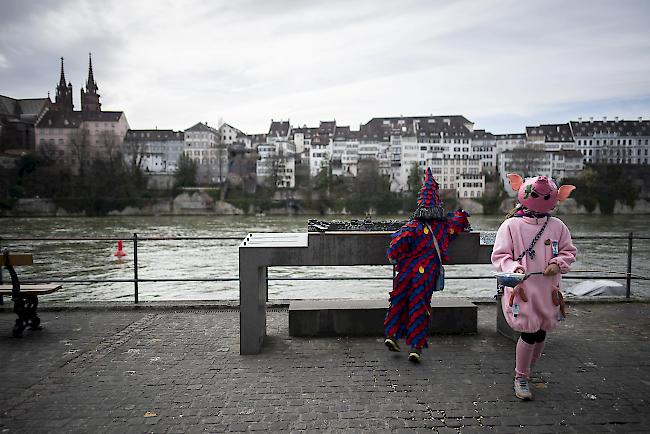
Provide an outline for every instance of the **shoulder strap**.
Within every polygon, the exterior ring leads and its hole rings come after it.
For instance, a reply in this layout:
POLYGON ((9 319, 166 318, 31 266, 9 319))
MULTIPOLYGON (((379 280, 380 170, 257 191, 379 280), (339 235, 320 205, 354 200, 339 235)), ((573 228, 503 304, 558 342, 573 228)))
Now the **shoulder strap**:
POLYGON ((437 240, 437 239, 430 226, 428 225, 430 224, 425 224, 431 234, 433 238, 434 245, 437 252, 438 257, 441 265, 442 265, 442 257, 437 240))
POLYGON ((532 260, 534 258, 535 254, 534 248, 536 244, 541 237, 550 219, 548 215, 546 220, 542 227, 536 235, 532 241, 529 247, 522 252, 515 260, 517 262, 521 260, 527 253, 532 260))

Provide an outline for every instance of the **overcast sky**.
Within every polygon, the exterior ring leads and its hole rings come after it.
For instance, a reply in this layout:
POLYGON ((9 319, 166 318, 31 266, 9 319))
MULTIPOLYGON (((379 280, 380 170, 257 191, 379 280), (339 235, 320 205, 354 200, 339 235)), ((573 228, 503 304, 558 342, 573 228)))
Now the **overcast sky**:
POLYGON ((73 83, 75 108, 80 108, 79 89, 86 79, 88 51, 92 51, 94 71, 104 110, 124 110, 132 129, 159 128, 186 129, 200 120, 216 126, 220 118, 248 133, 267 132, 270 119, 290 119, 294 126, 335 119, 339 125, 350 125, 355 129, 373 117, 460 114, 475 122, 475 127, 498 133, 523 131, 526 125, 596 117, 649 118, 650 107, 650 1, 363 1, 311 0, 161 1, 2 0, 0 7, 0 94, 16 98, 53 97, 59 76, 59 57, 65 57, 66 78, 73 83))

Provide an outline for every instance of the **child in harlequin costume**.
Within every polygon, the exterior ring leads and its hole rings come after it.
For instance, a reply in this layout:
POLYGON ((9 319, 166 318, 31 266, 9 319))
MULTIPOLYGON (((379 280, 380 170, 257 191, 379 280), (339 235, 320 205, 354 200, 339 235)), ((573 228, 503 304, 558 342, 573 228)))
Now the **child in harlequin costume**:
POLYGON ((431 296, 434 291, 443 289, 437 283, 441 275, 442 267, 439 252, 445 260, 449 243, 461 232, 469 226, 467 212, 460 210, 448 215, 444 211, 439 195, 439 187, 432 175, 430 168, 426 169, 424 183, 418 195, 418 206, 411 219, 399 230, 393 234, 387 253, 388 259, 396 268, 397 273, 393 281, 393 289, 390 293, 390 305, 384 321, 385 335, 385 343, 390 351, 400 351, 398 340, 406 335, 406 344, 410 347, 409 360, 419 362, 422 348, 427 346, 426 338, 429 328, 431 296))
POLYGON ((535 273, 514 288, 505 287, 502 299, 502 308, 508 324, 522 335, 516 345, 515 377, 514 386, 515 394, 518 398, 527 400, 532 398, 528 383, 531 368, 541 356, 545 341, 546 332, 553 330, 564 317, 564 302, 560 290, 561 274, 567 273, 576 256, 576 249, 572 242, 570 231, 560 219, 550 216, 549 212, 556 206, 557 202, 566 200, 575 186, 563 185, 558 189, 554 182, 547 177, 541 176, 524 180, 517 174, 507 174, 510 185, 517 193, 518 205, 498 229, 491 259, 493 264, 500 272, 535 273))

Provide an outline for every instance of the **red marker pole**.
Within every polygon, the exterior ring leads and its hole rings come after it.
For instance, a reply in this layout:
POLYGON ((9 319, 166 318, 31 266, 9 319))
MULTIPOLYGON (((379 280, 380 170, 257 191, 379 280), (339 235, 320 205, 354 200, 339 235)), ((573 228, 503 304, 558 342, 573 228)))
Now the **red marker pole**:
POLYGON ((117 251, 114 254, 115 257, 120 258, 121 258, 127 255, 126 254, 123 250, 123 244, 122 240, 119 240, 118 243, 118 247, 117 251))

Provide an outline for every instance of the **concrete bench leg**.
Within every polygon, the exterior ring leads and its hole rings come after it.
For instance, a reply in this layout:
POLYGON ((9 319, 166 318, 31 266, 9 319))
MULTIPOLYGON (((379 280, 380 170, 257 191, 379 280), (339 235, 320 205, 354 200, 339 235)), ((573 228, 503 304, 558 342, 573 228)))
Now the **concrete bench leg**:
POLYGON ((240 354, 257 354, 261 351, 261 347, 266 333, 266 302, 268 298, 267 273, 267 267, 260 267, 255 264, 244 264, 240 254, 240 328, 240 354))

